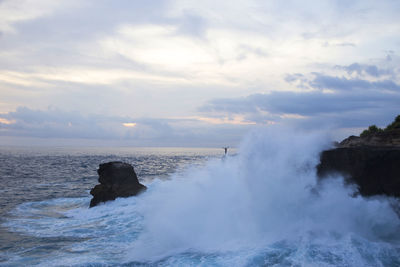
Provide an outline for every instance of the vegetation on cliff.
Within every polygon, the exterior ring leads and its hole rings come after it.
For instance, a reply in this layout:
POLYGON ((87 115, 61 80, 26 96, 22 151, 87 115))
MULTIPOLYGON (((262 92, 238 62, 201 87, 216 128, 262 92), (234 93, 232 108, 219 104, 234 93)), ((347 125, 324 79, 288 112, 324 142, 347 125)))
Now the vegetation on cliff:
POLYGON ((369 129, 364 130, 360 135, 360 137, 366 137, 377 134, 381 133, 386 132, 397 129, 400 129, 400 116, 399 114, 391 124, 387 125, 387 127, 383 129, 376 126, 377 125, 372 125, 367 128, 369 129))

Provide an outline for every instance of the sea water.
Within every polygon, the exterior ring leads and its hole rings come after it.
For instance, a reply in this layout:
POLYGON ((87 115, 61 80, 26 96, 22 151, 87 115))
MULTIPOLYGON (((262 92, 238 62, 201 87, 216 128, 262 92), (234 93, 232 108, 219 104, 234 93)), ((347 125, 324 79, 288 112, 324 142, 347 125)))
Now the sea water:
POLYGON ((304 133, 283 129, 270 129, 252 132, 243 141, 234 156, 223 156, 223 149, 136 149, 92 150, 34 150, 3 148, 0 154, 1 195, 0 264, 6 266, 34 265, 43 266, 400 266, 400 219, 391 206, 396 205, 396 200, 384 197, 367 199, 354 196, 354 187, 344 186, 340 176, 317 183, 315 167, 319 159, 319 153, 330 146, 329 138, 320 133, 304 133), (119 159, 132 164, 148 190, 137 197, 121 198, 89 209, 90 196, 89 191, 97 182, 96 169, 99 163, 119 159))

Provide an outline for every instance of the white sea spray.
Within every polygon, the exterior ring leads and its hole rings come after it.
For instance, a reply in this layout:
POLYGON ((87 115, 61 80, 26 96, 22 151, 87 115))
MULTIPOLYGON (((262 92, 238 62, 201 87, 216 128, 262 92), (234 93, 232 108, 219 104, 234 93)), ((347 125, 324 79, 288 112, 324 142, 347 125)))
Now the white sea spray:
MULTIPOLYGON (((328 146, 325 135, 295 132, 291 129, 274 128, 249 134, 238 150, 238 156, 211 162, 203 169, 189 171, 180 179, 176 178, 161 184, 144 196, 138 207, 144 218, 144 231, 136 242, 132 243, 132 251, 126 258, 130 260, 157 260, 164 257, 187 251, 195 251, 204 253, 231 252, 257 248, 262 249, 283 241, 302 247, 305 241, 310 246, 314 244, 320 246, 322 250, 335 247, 339 259, 348 250, 340 245, 347 244, 352 237, 368 240, 372 242, 383 242, 390 237, 398 240, 399 220, 387 201, 378 199, 369 200, 359 197, 352 197, 352 187, 345 188, 341 179, 329 180, 317 185, 315 167, 319 159, 319 152, 328 146)), ((341 260, 352 260, 364 262, 358 251, 341 260)), ((303 260, 300 250, 289 257, 295 262, 303 260)))
POLYGON ((66 265, 114 264, 150 264, 168 266, 286 266, 290 265, 311 266, 394 266, 400 263, 400 220, 391 207, 388 198, 373 198, 351 197, 354 188, 344 186, 340 176, 317 183, 315 167, 319 160, 319 153, 330 146, 324 133, 306 133, 286 128, 273 127, 265 130, 258 130, 249 134, 241 144, 237 155, 211 160, 204 166, 197 166, 171 176, 169 180, 156 180, 148 185, 148 190, 141 196, 115 200, 88 210, 89 198, 60 199, 22 204, 14 211, 16 218, 5 224, 12 229, 40 237, 82 238, 79 242, 72 243, 68 249, 38 260, 39 265, 57 265, 61 262, 66 265))

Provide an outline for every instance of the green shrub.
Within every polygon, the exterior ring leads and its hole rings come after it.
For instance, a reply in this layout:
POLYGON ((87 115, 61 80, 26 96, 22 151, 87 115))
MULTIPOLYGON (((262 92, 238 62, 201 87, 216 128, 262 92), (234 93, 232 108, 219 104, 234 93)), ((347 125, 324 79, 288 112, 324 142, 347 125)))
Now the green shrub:
POLYGON ((396 129, 400 129, 400 115, 398 115, 392 123, 388 125, 385 129, 382 129, 374 125, 369 126, 368 129, 364 130, 360 135, 360 137, 366 137, 375 134, 392 130, 396 129))
POLYGON ((381 132, 383 132, 383 130, 375 125, 370 125, 368 129, 363 131, 360 135, 360 137, 364 137, 374 134, 381 132))
POLYGON ((400 129, 400 115, 398 115, 392 123, 388 125, 385 129, 385 131, 390 130, 396 129, 400 129))

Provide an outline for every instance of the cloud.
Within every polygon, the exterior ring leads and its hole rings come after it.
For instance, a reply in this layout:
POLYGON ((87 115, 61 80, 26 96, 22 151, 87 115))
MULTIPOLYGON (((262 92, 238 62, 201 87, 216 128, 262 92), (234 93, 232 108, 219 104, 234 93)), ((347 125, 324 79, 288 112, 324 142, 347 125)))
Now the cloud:
POLYGON ((119 121, 111 120, 111 118, 104 118, 100 116, 90 115, 92 116, 82 116, 77 112, 67 112, 54 108, 49 108, 46 110, 33 110, 26 107, 20 107, 15 111, 0 115, 3 118, 14 123, 4 124, 0 123, 1 130, 0 135, 23 136, 50 138, 54 138, 58 137, 67 138, 104 138, 115 137, 115 135, 109 130, 107 126, 110 126, 110 120, 114 125, 119 123, 119 121))
POLYGON ((65 111, 52 107, 45 110, 36 110, 25 107, 18 107, 15 111, 1 114, 0 126, 2 130, 0 135, 33 137, 48 138, 71 138, 104 139, 130 139, 134 138, 143 139, 148 139, 157 138, 171 130, 167 120, 139 118, 131 118, 122 116, 84 115, 78 112, 65 111))
POLYGON ((379 77, 387 75, 391 75, 393 74, 393 70, 387 69, 382 69, 375 65, 370 65, 364 64, 354 63, 347 66, 339 66, 341 65, 336 66, 338 69, 342 69, 346 71, 350 76, 354 73, 358 75, 359 76, 363 76, 367 75, 375 77, 379 77))
POLYGON ((200 38, 205 38, 207 21, 201 16, 192 11, 187 11, 187 10, 183 12, 183 16, 178 20, 179 25, 177 30, 179 33, 200 38))
MULTIPOLYGON (((248 128, 239 121, 220 121, 214 122, 201 117, 168 119, 156 118, 134 118, 119 116, 83 115, 78 112, 65 111, 52 107, 45 110, 35 110, 25 107, 18 107, 16 111, 0 114, 0 143, 10 137, 27 139, 38 138, 42 145, 55 139, 78 140, 86 139, 91 140, 100 145, 108 144, 119 145, 146 146, 208 146, 235 145, 240 141, 241 137, 248 128)), ((14 144, 20 143, 17 138, 14 144)))
POLYGON ((312 88, 321 89, 346 90, 364 89, 367 90, 374 89, 383 90, 387 90, 400 91, 400 85, 391 80, 369 81, 369 80, 354 78, 355 79, 350 79, 343 77, 339 77, 321 74, 322 73, 314 73, 315 77, 309 84, 312 88))
POLYGON ((356 44, 349 42, 344 42, 336 44, 338 46, 342 46, 347 47, 345 46, 352 47, 356 47, 356 44))
MULTIPOLYGON (((327 41, 322 45, 325 47, 333 46, 340 47, 346 47, 355 48, 357 45, 355 43, 349 42, 347 42, 331 43, 327 41)), ((312 38, 313 36, 313 35, 309 33, 305 33, 302 35, 305 39, 312 38)))
POLYGON ((223 140, 219 135, 235 136, 255 122, 263 124, 291 120, 300 121, 346 115, 356 121, 375 110, 382 115, 385 103, 390 111, 399 91, 399 59, 395 51, 398 47, 400 25, 398 19, 400 5, 390 0, 376 2, 354 1, 283 1, 235 0, 231 1, 159 0, 150 1, 122 0, 107 1, 103 0, 0 0, 0 112, 7 114, 7 118, 2 115, 1 134, 44 137, 121 139, 139 143, 154 140, 160 143, 173 143, 183 139, 194 144, 198 140, 223 140), (60 109, 45 109, 51 104, 60 109), (19 105, 27 108, 14 111, 19 105))
POLYGON ((0 32, 7 33, 16 33, 15 25, 19 23, 29 21, 43 17, 47 16, 51 16, 54 12, 60 9, 73 6, 75 1, 73 0, 17 0, 4 0, 0 2, 0 32))
POLYGON ((122 122, 123 126, 128 127, 134 127, 138 124, 137 123, 131 122, 125 122, 127 123, 123 123, 122 122))
MULTIPOLYGON (((374 81, 360 78, 349 78, 342 76, 341 77, 329 75, 317 72, 313 72, 310 78, 302 74, 289 74, 285 76, 285 81, 289 83, 296 84, 298 88, 308 88, 322 90, 322 89, 343 90, 381 90, 400 91, 400 85, 394 81, 389 79, 373 80, 374 81)), ((377 66, 363 66, 356 63, 345 67, 340 67, 350 74, 354 72, 362 74, 364 71, 369 74, 378 78, 384 74, 377 66)), ((385 74, 390 72, 388 70, 385 74)))
POLYGON ((319 114, 349 112, 354 110, 382 108, 389 107, 395 108, 400 102, 400 94, 384 94, 371 92, 361 95, 357 93, 325 93, 318 91, 316 92, 273 92, 266 94, 254 94, 243 98, 229 99, 218 99, 210 101, 198 110, 202 112, 216 112, 237 114, 246 113, 256 113, 263 111, 278 115, 291 114, 298 114, 304 116, 314 116, 319 114))
POLYGON ((310 78, 305 75, 297 73, 285 76, 285 80, 290 84, 310 89, 305 91, 296 92, 290 91, 274 91, 263 94, 252 94, 245 97, 233 98, 222 98, 211 100, 198 109, 205 114, 220 114, 220 116, 231 116, 240 114, 250 121, 261 123, 291 121, 300 121, 309 127, 315 127, 322 122, 336 124, 340 127, 362 127, 375 118, 375 123, 382 122, 388 122, 397 114, 400 101, 400 86, 395 82, 390 80, 372 81, 357 78, 351 79, 318 73, 312 73, 310 78))

